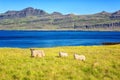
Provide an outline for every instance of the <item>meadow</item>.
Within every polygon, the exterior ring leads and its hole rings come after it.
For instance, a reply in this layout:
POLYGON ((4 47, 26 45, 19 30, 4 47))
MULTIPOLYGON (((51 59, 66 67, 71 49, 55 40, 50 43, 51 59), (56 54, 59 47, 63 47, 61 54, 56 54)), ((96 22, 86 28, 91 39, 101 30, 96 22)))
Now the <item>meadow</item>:
POLYGON ((0 80, 119 80, 120 78, 120 45, 104 45, 100 46, 75 46, 63 47, 45 48, 34 48, 40 50, 44 50, 46 56, 42 58, 31 58, 30 53, 30 49, 26 48, 0 48, 0 80), (86 60, 85 62, 77 60, 75 60, 73 56, 75 54, 73 53, 82 54, 86 56, 86 60), (64 58, 59 57, 58 54, 61 51, 66 52, 70 55, 68 57, 64 58))

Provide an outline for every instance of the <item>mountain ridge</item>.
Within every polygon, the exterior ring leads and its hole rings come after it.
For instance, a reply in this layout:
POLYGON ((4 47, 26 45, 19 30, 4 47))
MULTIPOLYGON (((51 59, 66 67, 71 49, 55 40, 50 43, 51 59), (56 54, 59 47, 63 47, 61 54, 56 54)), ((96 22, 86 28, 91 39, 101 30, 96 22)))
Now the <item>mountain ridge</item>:
POLYGON ((98 13, 87 15, 83 15, 67 14, 63 14, 59 12, 48 13, 45 11, 41 9, 35 9, 31 7, 28 7, 19 11, 11 10, 13 11, 7 11, 4 13, 0 14, 0 30, 11 30, 15 29, 20 30, 40 30, 44 29, 51 30, 58 30, 62 29, 67 30, 111 30, 120 30, 120 23, 119 25, 120 19, 120 10, 116 11, 112 13, 111 13, 104 11, 98 13))
MULTIPOLYGON (((18 18, 30 16, 38 16, 51 15, 62 15, 60 16, 64 15, 62 16, 70 15, 68 16, 72 15, 76 15, 77 17, 77 15, 73 13, 73 14, 68 13, 70 14, 63 14, 59 12, 56 12, 56 11, 50 14, 51 13, 48 13, 45 11, 41 9, 36 9, 32 7, 28 7, 26 8, 25 8, 21 10, 17 11, 18 10, 9 10, 5 12, 0 14, 0 19, 5 19, 9 18, 7 19, 12 18, 18 18)), ((110 15, 108 16, 116 15, 120 15, 120 10, 116 11, 112 13, 104 11, 96 13, 94 14, 105 15, 110 15)), ((86 14, 89 15, 95 15, 93 14, 86 14)), ((80 16, 83 16, 79 14, 77 14, 80 16)))

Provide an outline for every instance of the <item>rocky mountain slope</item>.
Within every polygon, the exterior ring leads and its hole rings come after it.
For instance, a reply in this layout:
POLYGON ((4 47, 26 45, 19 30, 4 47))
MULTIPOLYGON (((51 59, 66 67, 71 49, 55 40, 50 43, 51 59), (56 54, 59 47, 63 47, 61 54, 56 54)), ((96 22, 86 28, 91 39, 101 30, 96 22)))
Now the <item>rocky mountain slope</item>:
POLYGON ((4 19, 15 18, 20 18, 24 17, 31 16, 43 15, 47 15, 48 14, 44 11, 39 9, 35 9, 31 7, 27 7, 29 8, 26 8, 20 11, 8 11, 3 14, 0 15, 0 19, 4 19))
POLYGON ((110 30, 115 30, 120 31, 120 10, 115 12, 111 13, 104 11, 95 14, 87 15, 81 15, 69 14, 63 15, 63 14, 58 12, 48 13, 43 10, 37 9, 31 8, 33 7, 29 7, 19 11, 9 11, 0 14, 0 29, 3 30, 105 30, 103 31, 110 30))

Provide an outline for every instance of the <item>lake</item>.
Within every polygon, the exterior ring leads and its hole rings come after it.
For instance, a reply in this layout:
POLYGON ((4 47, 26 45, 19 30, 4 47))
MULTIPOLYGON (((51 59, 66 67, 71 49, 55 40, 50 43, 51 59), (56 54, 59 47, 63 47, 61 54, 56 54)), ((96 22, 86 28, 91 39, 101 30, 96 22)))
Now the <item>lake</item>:
POLYGON ((0 47, 11 47, 24 48, 39 47, 37 48, 44 47, 49 47, 66 46, 84 46, 93 45, 91 46, 96 45, 101 45, 102 43, 109 42, 120 42, 120 32, 112 32, 106 31, 104 32, 100 31, 102 32, 96 31, 22 31, 10 30, 12 31, 6 30, 0 30, 0 47))

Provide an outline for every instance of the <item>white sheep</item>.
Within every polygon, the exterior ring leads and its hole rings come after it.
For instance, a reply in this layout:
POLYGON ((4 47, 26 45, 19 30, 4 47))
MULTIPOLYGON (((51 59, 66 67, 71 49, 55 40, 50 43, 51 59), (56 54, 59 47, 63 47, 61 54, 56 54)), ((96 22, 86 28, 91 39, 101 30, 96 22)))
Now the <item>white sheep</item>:
POLYGON ((45 55, 44 51, 42 50, 40 50, 30 49, 31 51, 31 56, 34 57, 44 57, 45 55))
POLYGON ((67 57, 68 55, 68 53, 60 52, 59 51, 59 56, 62 57, 67 57))
POLYGON ((74 54, 74 58, 77 60, 85 61, 86 57, 83 55, 74 54))

